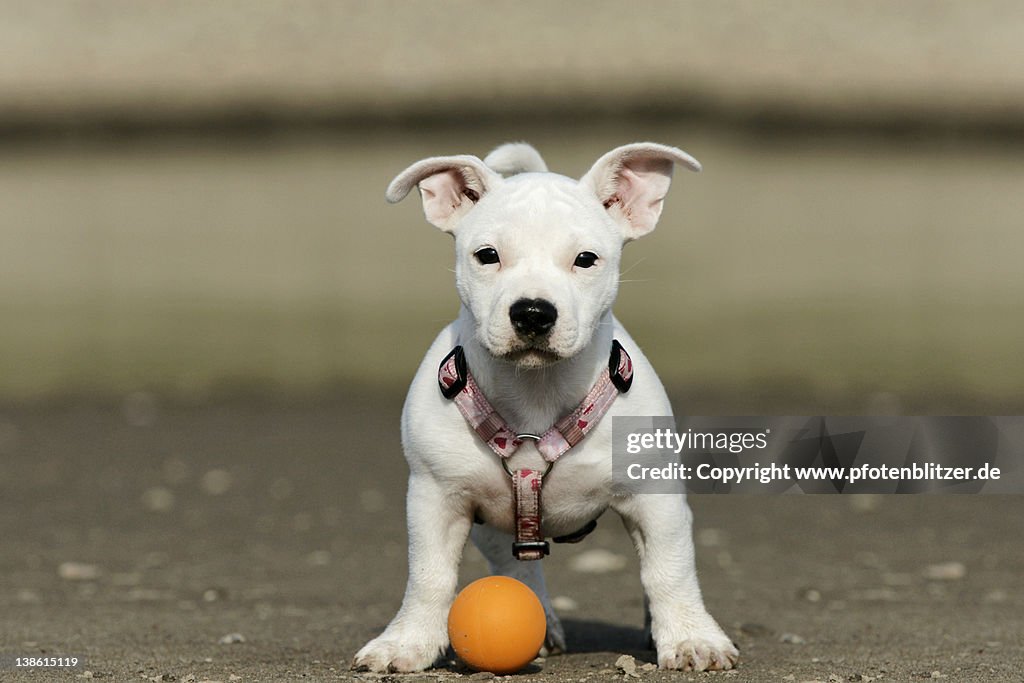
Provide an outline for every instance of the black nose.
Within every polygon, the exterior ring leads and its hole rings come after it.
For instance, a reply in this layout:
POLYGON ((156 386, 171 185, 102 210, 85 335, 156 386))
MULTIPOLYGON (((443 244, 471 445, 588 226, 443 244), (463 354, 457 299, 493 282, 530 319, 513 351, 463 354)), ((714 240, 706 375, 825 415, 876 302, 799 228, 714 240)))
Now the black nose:
POLYGON ((511 305, 509 312, 510 320, 517 333, 522 336, 535 337, 547 334, 555 324, 557 317, 557 309, 549 302, 542 299, 520 299, 511 305))

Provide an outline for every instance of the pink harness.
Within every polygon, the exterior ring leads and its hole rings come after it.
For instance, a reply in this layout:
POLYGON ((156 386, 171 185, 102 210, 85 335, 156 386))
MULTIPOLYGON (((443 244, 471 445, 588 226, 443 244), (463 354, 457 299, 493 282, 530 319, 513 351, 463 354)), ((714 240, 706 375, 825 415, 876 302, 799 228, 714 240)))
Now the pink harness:
POLYGON ((462 346, 456 346, 440 364, 438 375, 439 386, 445 398, 453 400, 468 423, 499 458, 503 467, 512 479, 515 514, 515 540, 512 553, 520 560, 537 560, 548 554, 549 547, 541 531, 541 509, 540 498, 542 481, 558 458, 581 441, 607 411, 617 396, 629 390, 634 375, 630 357, 617 340, 613 340, 608 366, 580 404, 541 435, 518 433, 496 412, 477 385, 467 367, 462 346), (526 468, 511 471, 506 461, 525 440, 535 440, 537 449, 548 465, 544 471, 526 468))

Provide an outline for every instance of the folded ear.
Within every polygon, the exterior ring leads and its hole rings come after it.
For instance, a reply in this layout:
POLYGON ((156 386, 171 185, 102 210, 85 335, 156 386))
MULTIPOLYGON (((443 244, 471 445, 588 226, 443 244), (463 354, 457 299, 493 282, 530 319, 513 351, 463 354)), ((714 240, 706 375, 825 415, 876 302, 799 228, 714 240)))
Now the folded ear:
POLYGON ((674 165, 679 164, 692 171, 700 172, 701 166, 698 161, 678 148, 652 143, 636 143, 617 148, 601 157, 581 179, 580 183, 591 188, 610 214, 622 226, 624 242, 636 239, 654 230, 661 213, 664 199, 670 186, 674 165))
POLYGON ((397 176, 388 187, 385 196, 388 202, 395 203, 403 199, 413 187, 418 185, 426 218, 432 224, 450 234, 462 217, 483 195, 502 181, 501 177, 489 168, 477 157, 469 155, 425 158, 412 165, 397 176))

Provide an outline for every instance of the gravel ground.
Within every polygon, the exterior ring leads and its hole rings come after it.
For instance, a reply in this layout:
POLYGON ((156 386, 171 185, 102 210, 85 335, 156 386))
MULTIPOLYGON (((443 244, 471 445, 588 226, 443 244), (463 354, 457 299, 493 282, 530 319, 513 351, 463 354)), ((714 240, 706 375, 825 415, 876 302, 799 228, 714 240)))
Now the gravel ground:
MULTIPOLYGON (((84 656, 87 666, 73 671, 4 670, 3 681, 69 680, 75 678, 172 681, 382 680, 379 676, 348 672, 348 663, 358 647, 381 630, 399 604, 405 578, 402 492, 406 470, 397 445, 398 392, 293 402, 229 401, 170 407, 143 393, 119 403, 74 402, 0 407, 0 654, 30 656, 84 656)), ((708 606, 743 650, 740 669, 726 674, 680 674, 645 670, 654 655, 643 648, 641 595, 635 560, 623 529, 609 516, 581 546, 558 546, 546 562, 550 588, 562 611, 572 653, 536 663, 515 680, 564 681, 629 680, 616 664, 624 653, 635 658, 637 677, 648 680, 809 681, 1020 680, 1024 662, 1021 528, 1024 498, 983 496, 785 497, 693 496, 700 575, 708 606)), ((471 673, 451 663, 424 674, 392 677, 388 680, 428 681, 466 678, 471 673)), ((475 549, 466 550, 462 583, 486 573, 475 549)))

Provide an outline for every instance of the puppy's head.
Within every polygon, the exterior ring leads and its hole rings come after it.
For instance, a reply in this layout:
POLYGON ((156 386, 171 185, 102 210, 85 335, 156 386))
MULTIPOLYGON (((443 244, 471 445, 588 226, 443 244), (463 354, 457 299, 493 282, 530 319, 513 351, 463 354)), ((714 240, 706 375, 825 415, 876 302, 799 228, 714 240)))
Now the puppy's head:
POLYGON ((619 259, 623 244, 653 231, 659 217, 675 163, 699 172, 699 162, 677 148, 651 143, 639 143, 617 148, 600 158, 579 181, 548 172, 538 153, 527 145, 506 145, 495 150, 483 161, 474 156, 433 157, 415 163, 396 177, 386 192, 387 201, 398 202, 418 185, 427 221, 456 238, 456 286, 464 307, 472 315, 475 337, 494 356, 527 368, 538 368, 573 356, 586 347, 605 313, 610 309, 617 291, 619 259))

